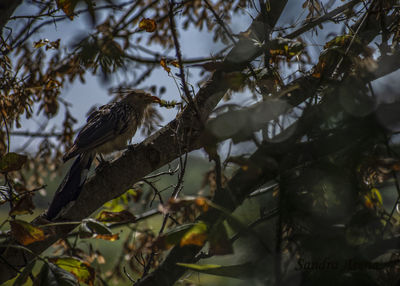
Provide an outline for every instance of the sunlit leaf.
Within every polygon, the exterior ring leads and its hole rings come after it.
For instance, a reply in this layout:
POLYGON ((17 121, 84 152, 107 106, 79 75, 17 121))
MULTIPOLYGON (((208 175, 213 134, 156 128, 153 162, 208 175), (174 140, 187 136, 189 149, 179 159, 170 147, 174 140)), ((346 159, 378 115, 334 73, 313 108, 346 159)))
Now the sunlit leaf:
POLYGON ((18 242, 24 245, 28 245, 34 242, 40 241, 45 239, 46 237, 43 230, 30 224, 27 222, 20 220, 14 220, 10 222, 12 235, 18 242))
POLYGON ((139 23, 139 27, 141 30, 145 30, 147 32, 154 32, 156 30, 157 26, 155 20, 146 18, 143 18, 139 23))
POLYGON ((120 196, 104 204, 104 207, 113 212, 120 212, 126 209, 130 199, 137 200, 139 200, 142 192, 141 190, 134 188, 136 189, 130 189, 120 196))
POLYGON ((45 263, 42 267, 40 272, 34 281, 34 286, 74 286, 78 285, 78 280, 74 275, 67 271, 57 266, 52 263, 45 263))
POLYGON ((26 155, 22 155, 12 152, 5 154, 4 156, 0 158, 0 172, 4 173, 5 172, 20 170, 25 162, 27 161, 27 157, 26 155))
POLYGON ((180 242, 180 246, 189 245, 194 245, 203 246, 208 237, 208 227, 206 223, 200 221, 194 225, 188 230, 186 232, 182 238, 180 242))
POLYGON ((194 271, 206 274, 235 278, 242 279, 247 279, 253 277, 254 273, 255 265, 250 262, 242 264, 227 266, 218 265, 210 264, 202 265, 182 263, 177 263, 177 265, 194 271))
POLYGON ((161 107, 166 107, 164 108, 170 109, 176 107, 177 105, 181 105, 182 104, 175 101, 176 100, 169 101, 163 100, 161 100, 158 102, 161 107))
POLYGON ((377 188, 373 188, 365 195, 364 196, 364 202, 365 206, 371 209, 373 209, 377 207, 381 207, 383 203, 381 194, 377 188))
POLYGON ((50 258, 49 261, 50 261, 62 269, 63 269, 73 274, 78 280, 78 281, 83 282, 90 285, 94 285, 95 273, 94 269, 90 266, 90 264, 86 262, 76 258, 70 257, 60 257, 58 258, 50 258))
POLYGON ((270 55, 273 57, 276 56, 281 56, 286 57, 288 61, 289 60, 293 57, 301 54, 304 50, 305 46, 302 42, 284 38, 279 37, 271 41, 269 48, 270 55))
POLYGON ((102 222, 135 222, 136 218, 132 213, 126 210, 125 210, 118 212, 102 211, 97 217, 98 220, 102 222))
POLYGON ((42 47, 48 44, 49 42, 49 40, 47 39, 40 39, 40 40, 33 43, 33 47, 37 49, 38 48, 42 47))

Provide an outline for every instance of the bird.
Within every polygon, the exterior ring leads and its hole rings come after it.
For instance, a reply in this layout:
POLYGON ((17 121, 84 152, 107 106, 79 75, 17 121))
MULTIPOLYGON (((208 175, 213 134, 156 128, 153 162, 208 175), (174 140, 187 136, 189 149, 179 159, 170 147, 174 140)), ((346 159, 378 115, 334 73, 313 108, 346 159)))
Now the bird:
POLYGON ((52 220, 57 217, 61 210, 77 198, 87 177, 87 174, 96 155, 108 154, 112 152, 126 148, 128 140, 132 138, 142 123, 146 109, 151 103, 160 103, 160 99, 142 90, 131 90, 119 101, 107 104, 100 107, 89 115, 85 125, 78 134, 73 144, 63 156, 64 163, 72 158, 76 157, 70 169, 59 186, 47 211, 46 216, 48 220, 52 220))

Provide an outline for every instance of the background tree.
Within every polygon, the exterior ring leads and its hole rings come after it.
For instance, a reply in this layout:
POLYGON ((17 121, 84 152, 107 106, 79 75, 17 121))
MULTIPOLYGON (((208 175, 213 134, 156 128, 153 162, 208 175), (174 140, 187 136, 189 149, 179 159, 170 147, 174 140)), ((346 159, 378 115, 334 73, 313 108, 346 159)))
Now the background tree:
MULTIPOLYGON (((78 283, 108 285, 112 279, 124 279, 135 285, 173 285, 188 271, 243 279, 252 283, 284 285, 318 285, 322 283, 357 285, 395 285, 399 280, 398 206, 400 195, 398 176, 400 165, 397 150, 399 123, 397 89, 381 88, 400 67, 398 38, 400 19, 398 5, 393 0, 337 1, 302 0, 302 15, 293 23, 278 22, 293 2, 278 0, 256 1, 80 1, 76 0, 34 1, 28 3, 31 8, 28 14, 12 16, 20 1, 12 1, 1 10, 1 91, 0 170, 2 174, 1 202, 10 207, 2 225, 11 229, 2 233, 0 279, 2 283, 16 276, 16 286, 30 279, 39 286, 53 280, 70 285, 78 283), (72 106, 63 97, 63 88, 78 79, 84 82, 90 72, 110 83, 112 94, 117 97, 133 88, 138 88, 156 69, 163 69, 178 86, 174 96, 162 101, 159 108, 178 108, 177 116, 133 149, 127 150, 110 163, 94 171, 77 200, 58 220, 50 222, 38 215, 31 223, 18 217, 35 209, 32 197, 45 189, 44 180, 60 172, 61 153, 70 145, 76 131, 72 106), (225 46, 220 52, 198 58, 182 56, 180 32, 188 28, 210 31, 215 41, 225 46), (34 42, 31 37, 42 28, 63 21, 75 21, 78 15, 88 15, 90 34, 78 35, 68 43, 43 39, 34 42), (189 197, 185 174, 190 167, 187 154, 196 149, 203 149, 214 166, 204 180, 209 192, 189 197), (111 274, 101 270, 102 250, 93 247, 91 237, 112 241, 118 240, 117 227, 128 231, 111 274), (35 153, 10 152, 10 138, 19 135, 40 139, 35 153), (35 132, 17 132, 24 122, 21 117, 32 119, 42 113, 50 119, 35 132), (252 23, 239 34, 232 34, 231 26, 246 11, 252 23), (155 180, 169 174, 176 174, 176 179, 166 195, 155 180), (41 132, 62 109, 65 117, 58 128, 51 132, 41 132), (232 154, 231 147, 240 144, 252 144, 251 153, 232 154), (236 261, 209 265, 207 260, 226 255, 236 261), (128 73, 131 79, 114 86, 112 76, 128 73), (327 36, 322 48, 315 52, 315 40, 323 31, 327 36), (234 98, 250 94, 251 105, 236 104, 234 98), (194 82, 190 76, 195 68, 202 69, 201 80, 194 82), (175 159, 178 167, 152 173, 175 159), (143 219, 158 227, 137 227, 143 219), (87 248, 78 247, 82 241, 89 241, 87 248), (154 201, 159 201, 159 207, 154 209, 154 201), (257 206, 246 207, 256 200, 257 206), (52 251, 42 254, 53 245, 52 251)), ((149 109, 143 132, 150 135, 162 120, 157 110, 149 109)), ((165 92, 165 88, 156 84, 150 90, 161 97, 165 92)), ((197 283, 186 275, 183 283, 197 283)))

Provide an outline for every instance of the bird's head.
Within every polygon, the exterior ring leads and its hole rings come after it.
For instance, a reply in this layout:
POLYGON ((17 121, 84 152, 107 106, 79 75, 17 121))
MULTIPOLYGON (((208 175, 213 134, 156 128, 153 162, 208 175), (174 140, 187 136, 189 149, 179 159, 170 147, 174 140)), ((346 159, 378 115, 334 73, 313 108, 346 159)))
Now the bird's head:
POLYGON ((132 90, 131 92, 125 95, 124 99, 121 100, 124 101, 135 106, 142 105, 146 106, 152 103, 159 103, 161 100, 157 97, 145 92, 146 91, 140 90, 132 90))

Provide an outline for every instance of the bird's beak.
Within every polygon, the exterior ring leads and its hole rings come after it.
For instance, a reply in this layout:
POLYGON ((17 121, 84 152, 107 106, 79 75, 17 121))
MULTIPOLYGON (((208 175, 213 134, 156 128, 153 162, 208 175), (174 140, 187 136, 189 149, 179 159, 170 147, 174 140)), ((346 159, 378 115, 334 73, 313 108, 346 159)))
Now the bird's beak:
POLYGON ((155 96, 151 96, 151 98, 152 102, 156 103, 160 103, 161 101, 161 99, 155 96))

